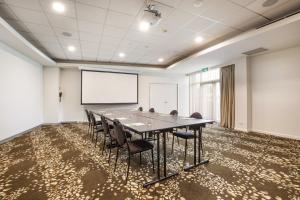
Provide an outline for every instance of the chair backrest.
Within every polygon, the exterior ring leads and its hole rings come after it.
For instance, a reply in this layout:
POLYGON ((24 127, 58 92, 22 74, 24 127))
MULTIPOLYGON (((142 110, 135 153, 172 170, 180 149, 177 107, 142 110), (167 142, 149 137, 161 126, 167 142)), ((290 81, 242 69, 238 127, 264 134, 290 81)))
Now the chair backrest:
POLYGON ((91 123, 90 114, 89 116, 89 112, 86 108, 85 111, 86 115, 89 123, 90 121, 91 123))
POLYGON ((138 109, 139 111, 143 111, 143 107, 139 107, 138 109))
POLYGON ((125 132, 123 126, 120 122, 120 121, 115 119, 113 123, 115 134, 116 139, 119 146, 122 146, 127 142, 125 132))
POLYGON ((104 135, 110 135, 109 132, 109 126, 107 121, 103 115, 101 115, 101 123, 104 131, 104 135))
POLYGON ((93 112, 90 111, 89 114, 91 121, 92 125, 95 126, 96 126, 96 120, 94 115, 93 112))
POLYGON ((178 111, 176 110, 172 110, 170 113, 170 115, 177 116, 178 115, 178 111))
POLYGON ((149 112, 154 113, 155 111, 155 109, 154 108, 150 108, 149 111, 149 112))
POLYGON ((193 114, 189 117, 193 118, 198 119, 203 119, 201 114, 197 112, 196 112, 192 113, 193 114))

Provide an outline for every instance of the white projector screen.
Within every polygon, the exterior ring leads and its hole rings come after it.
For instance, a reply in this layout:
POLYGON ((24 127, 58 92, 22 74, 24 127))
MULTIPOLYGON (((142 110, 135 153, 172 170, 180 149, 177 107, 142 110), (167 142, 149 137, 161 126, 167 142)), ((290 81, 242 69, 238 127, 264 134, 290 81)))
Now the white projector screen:
POLYGON ((122 73, 117 72, 113 72, 95 71, 81 70, 81 104, 138 104, 138 74, 122 73))

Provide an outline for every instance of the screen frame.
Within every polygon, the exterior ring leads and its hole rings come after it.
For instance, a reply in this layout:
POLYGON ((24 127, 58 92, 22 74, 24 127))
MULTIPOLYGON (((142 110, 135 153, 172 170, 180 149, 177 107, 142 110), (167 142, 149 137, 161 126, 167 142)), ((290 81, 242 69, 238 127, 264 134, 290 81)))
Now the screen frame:
POLYGON ((110 71, 91 70, 81 70, 81 105, 113 105, 130 104, 138 104, 139 102, 139 74, 137 73, 118 72, 110 71), (136 102, 125 102, 121 103, 123 102, 113 103, 83 103, 82 100, 83 100, 82 97, 82 75, 84 71, 89 72, 93 72, 106 73, 110 73, 125 74, 136 75, 137 77, 137 98, 136 102))

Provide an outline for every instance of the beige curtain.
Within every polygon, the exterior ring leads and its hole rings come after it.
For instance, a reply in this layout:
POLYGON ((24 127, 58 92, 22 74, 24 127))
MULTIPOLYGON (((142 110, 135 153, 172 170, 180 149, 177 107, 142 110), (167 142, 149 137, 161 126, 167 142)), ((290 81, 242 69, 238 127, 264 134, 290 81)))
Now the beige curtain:
POLYGON ((221 68, 221 126, 227 128, 232 128, 233 130, 235 123, 235 88, 234 86, 235 82, 234 73, 235 65, 231 65, 221 68))

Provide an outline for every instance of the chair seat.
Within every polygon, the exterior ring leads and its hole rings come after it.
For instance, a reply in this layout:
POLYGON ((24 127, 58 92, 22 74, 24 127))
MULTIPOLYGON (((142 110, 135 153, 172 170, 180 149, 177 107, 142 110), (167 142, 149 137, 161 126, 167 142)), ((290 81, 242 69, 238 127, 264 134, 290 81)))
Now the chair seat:
POLYGON ((129 149, 131 154, 139 153, 145 151, 153 149, 153 144, 152 144, 149 142, 145 140, 133 140, 135 141, 128 142, 129 149))
POLYGON ((173 132, 174 136, 185 139, 189 139, 194 138, 194 134, 195 133, 191 132, 178 131, 174 133, 173 132))

